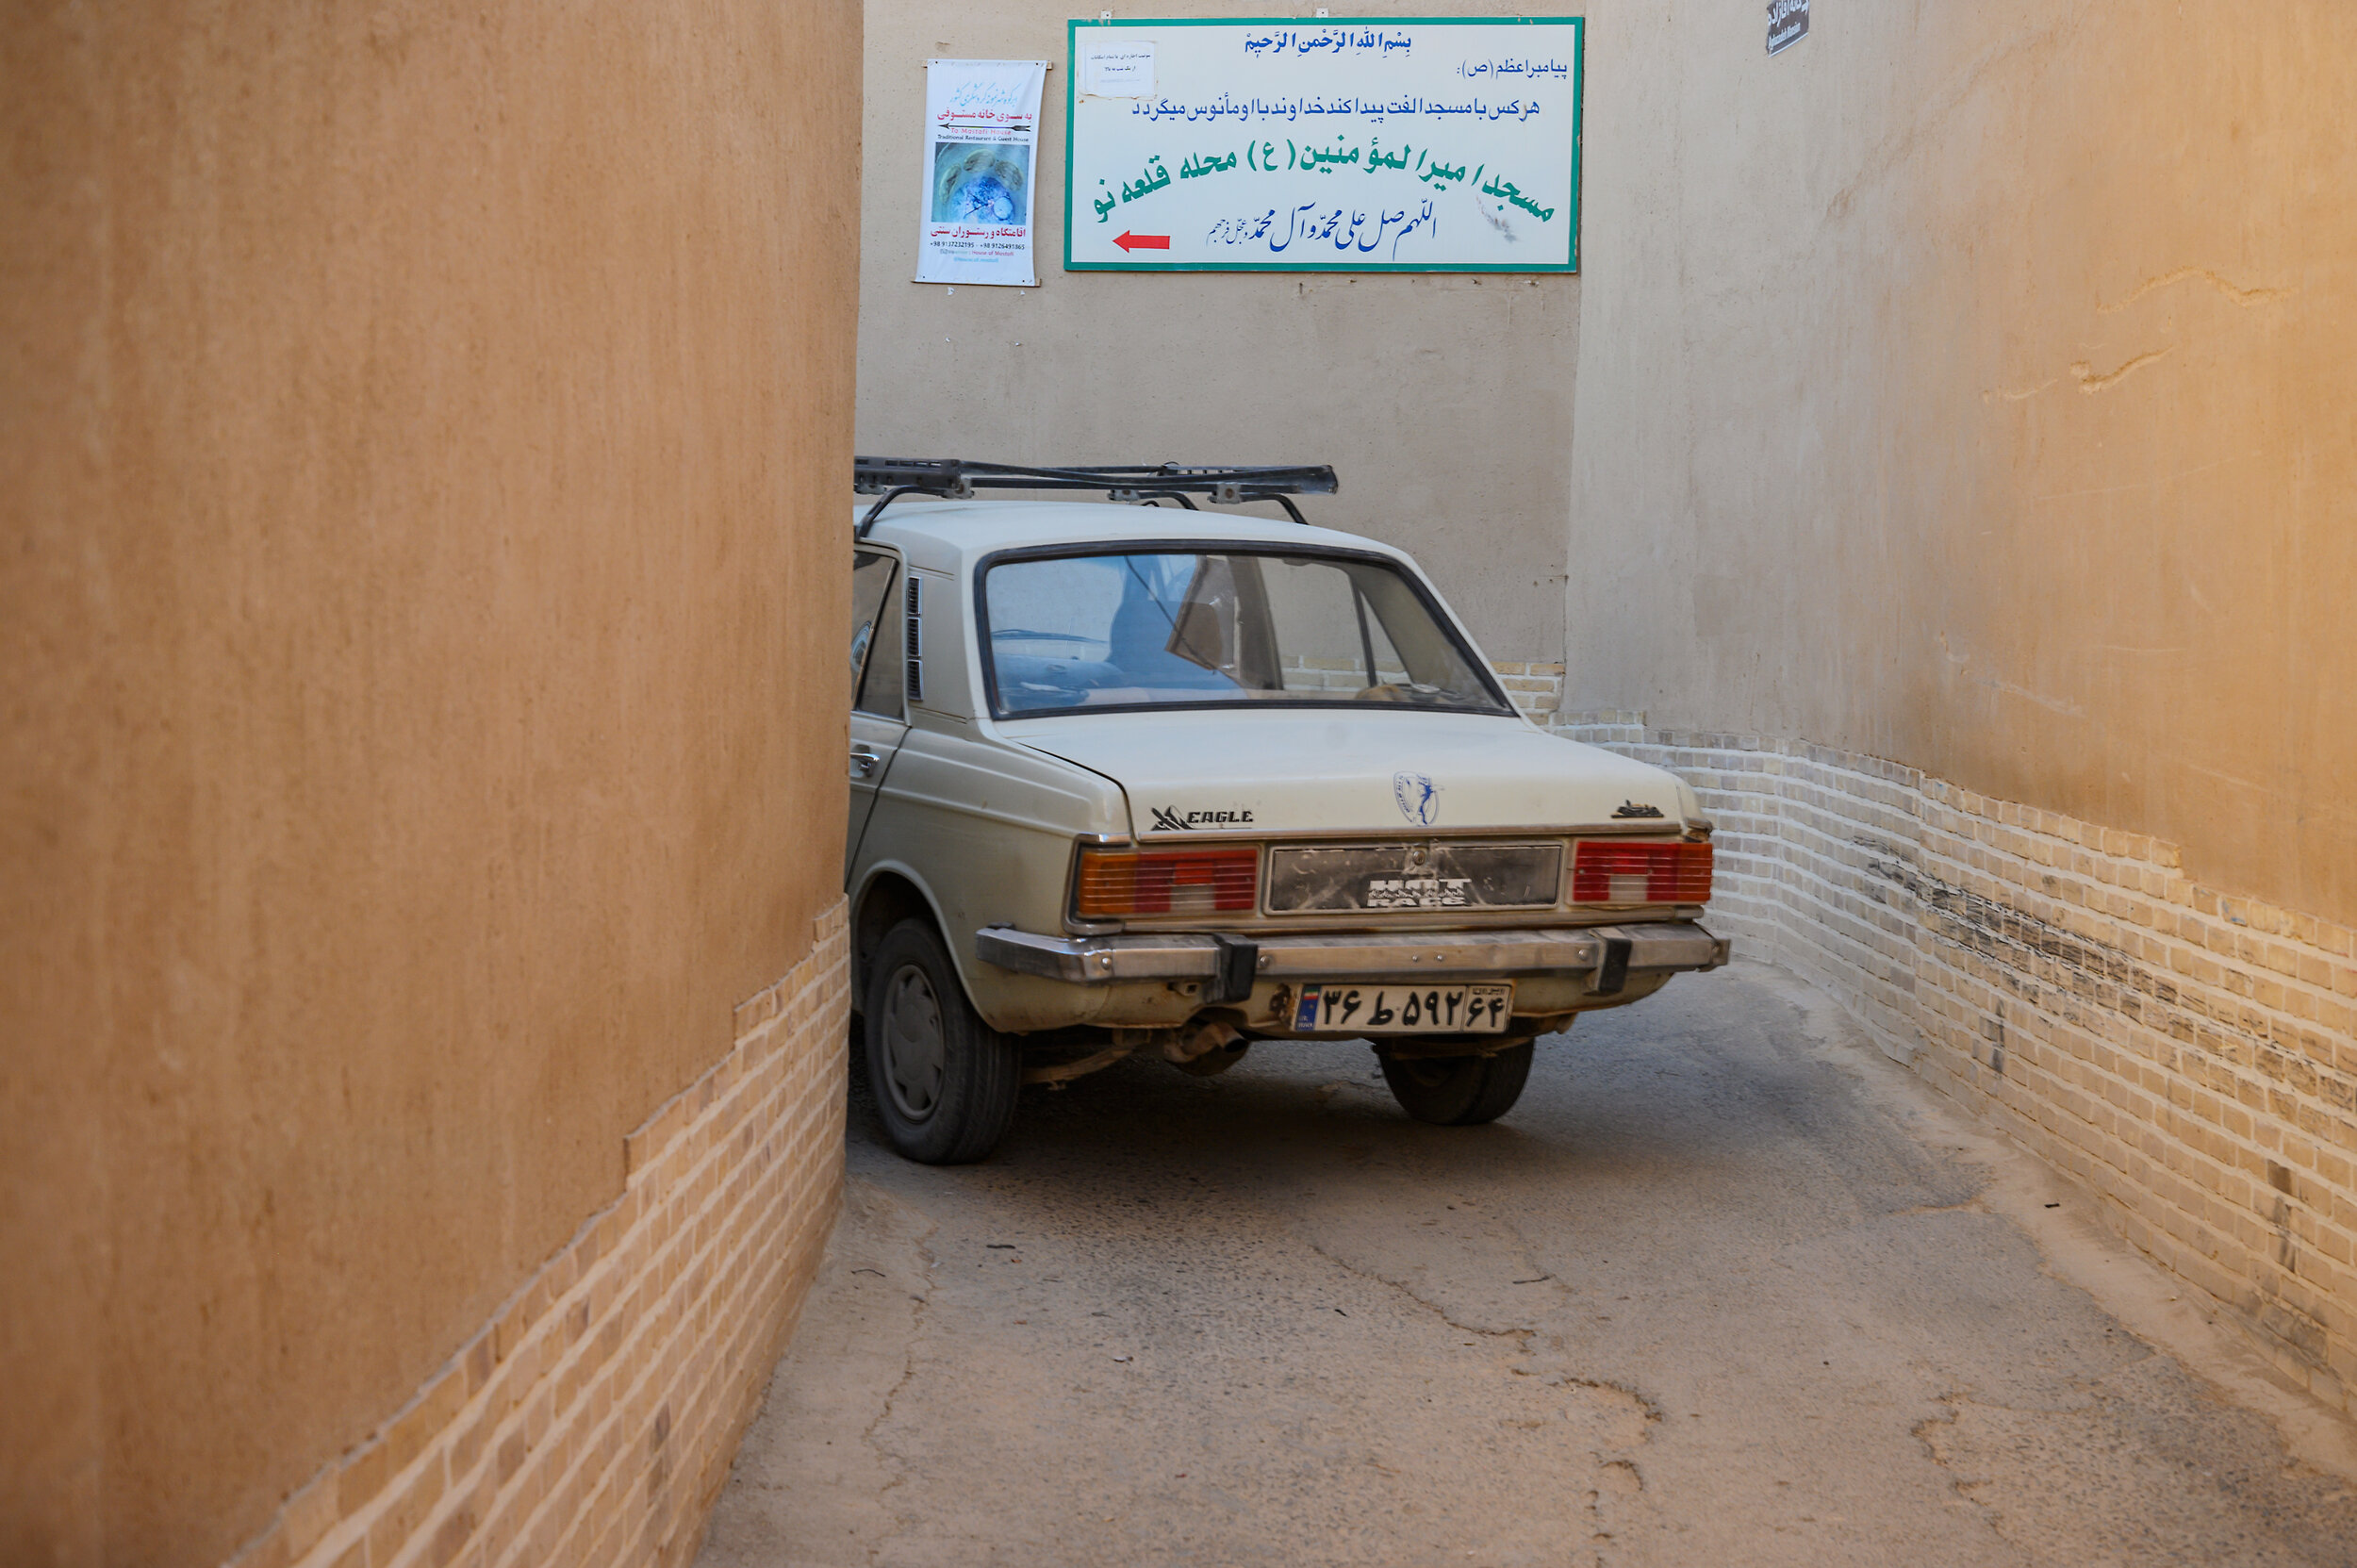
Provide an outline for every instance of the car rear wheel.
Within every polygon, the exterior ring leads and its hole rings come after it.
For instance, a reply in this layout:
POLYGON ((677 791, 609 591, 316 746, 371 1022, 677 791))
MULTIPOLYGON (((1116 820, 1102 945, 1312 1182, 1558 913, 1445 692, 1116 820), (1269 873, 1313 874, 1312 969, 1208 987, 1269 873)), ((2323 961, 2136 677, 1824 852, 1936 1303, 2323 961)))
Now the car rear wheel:
POLYGON ((1526 1082, 1534 1054, 1534 1044, 1527 1041, 1488 1056, 1424 1057, 1379 1056, 1386 1082, 1398 1104, 1416 1119, 1436 1125, 1465 1126, 1492 1122, 1515 1105, 1526 1082))
POLYGON ((936 932, 924 920, 909 919, 895 926, 874 951, 865 1012, 865 1055, 875 1099, 891 1144, 904 1158, 942 1165, 984 1158, 1006 1132, 1014 1117, 1021 1078, 1021 1055, 1012 1041, 988 1026, 972 1008, 936 932))

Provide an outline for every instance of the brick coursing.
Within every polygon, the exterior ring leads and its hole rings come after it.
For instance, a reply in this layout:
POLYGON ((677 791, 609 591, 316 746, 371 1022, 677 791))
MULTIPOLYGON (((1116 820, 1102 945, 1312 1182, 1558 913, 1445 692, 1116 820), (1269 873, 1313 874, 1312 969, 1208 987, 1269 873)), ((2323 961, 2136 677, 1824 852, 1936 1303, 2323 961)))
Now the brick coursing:
POLYGON ((237 1568, 499 1568, 507 1564, 678 1564, 692 1558, 733 1453, 792 1327, 837 1210, 841 1181, 849 982, 845 915, 840 904, 816 923, 814 950, 784 978, 736 1009, 732 1049, 625 1140, 626 1183, 620 1198, 589 1219, 398 1412, 290 1498, 269 1527, 233 1560, 237 1568))
POLYGON ((1492 661, 1491 667, 1519 712, 1542 724, 1552 719, 1559 703, 1565 667, 1559 664, 1492 661))
POLYGON ((1897 764, 1798 741, 1647 729, 1638 714, 1562 715, 1558 732, 1674 770, 1690 783, 1718 828, 1713 926, 1817 981, 1841 1000, 1885 1052, 2007 1131, 2097 1195, 2109 1220, 2135 1245, 2215 1300, 2272 1362, 2335 1408, 2357 1411, 2357 933, 2324 920, 2218 893, 2185 877, 2175 846, 1980 795, 1897 764))

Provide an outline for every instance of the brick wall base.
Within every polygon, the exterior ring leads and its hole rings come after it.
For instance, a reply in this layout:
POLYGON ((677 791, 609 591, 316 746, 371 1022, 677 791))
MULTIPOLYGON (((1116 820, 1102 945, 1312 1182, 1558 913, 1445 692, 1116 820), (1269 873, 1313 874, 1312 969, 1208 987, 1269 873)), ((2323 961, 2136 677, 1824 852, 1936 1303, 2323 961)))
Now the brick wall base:
POLYGON ((1745 949, 1805 973, 1842 1002, 1884 1051, 2001 1127, 2097 1195, 2110 1221, 2136 1246, 2214 1299, 2272 1362, 2332 1406, 2357 1414, 2357 939, 2349 928, 2212 891, 2184 876, 2175 846, 1978 795, 1901 766, 1806 743, 1646 729, 1638 714, 1565 715, 1558 732, 1675 770, 1694 785, 1719 830, 1713 924, 1745 949))
POLYGON ((408 1565, 677 1564, 692 1558, 735 1448, 788 1336, 840 1201, 849 983, 844 914, 840 906, 816 923, 814 951, 786 977, 737 1009, 732 1050, 625 1139, 626 1184, 620 1198, 589 1220, 398 1413, 291 1497, 269 1528, 234 1560, 239 1568, 404 1568, 408 1565))

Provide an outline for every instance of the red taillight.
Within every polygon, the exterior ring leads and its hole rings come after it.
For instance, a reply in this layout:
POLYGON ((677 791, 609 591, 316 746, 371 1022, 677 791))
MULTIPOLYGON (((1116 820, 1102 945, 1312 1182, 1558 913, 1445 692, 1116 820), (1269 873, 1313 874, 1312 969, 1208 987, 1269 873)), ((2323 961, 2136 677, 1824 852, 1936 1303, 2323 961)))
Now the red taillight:
POLYGON ((1145 852, 1084 849, 1080 854, 1074 912, 1082 918, 1251 912, 1257 904, 1258 851, 1251 849, 1190 851, 1145 852))
POLYGON ((1580 841, 1575 847, 1571 900, 1575 903, 1609 903, 1699 904, 1710 899, 1713 850, 1709 842, 1640 842, 1580 841))

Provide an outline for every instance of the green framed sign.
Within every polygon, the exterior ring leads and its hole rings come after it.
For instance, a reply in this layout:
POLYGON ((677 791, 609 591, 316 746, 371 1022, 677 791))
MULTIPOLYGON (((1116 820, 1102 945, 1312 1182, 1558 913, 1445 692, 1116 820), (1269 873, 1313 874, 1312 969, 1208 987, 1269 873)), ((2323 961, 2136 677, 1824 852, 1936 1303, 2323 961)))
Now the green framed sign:
POLYGON ((1580 128, 1584 18, 1129 19, 1068 24, 1063 263, 1067 271, 1189 271, 1571 272, 1578 271, 1580 128))

